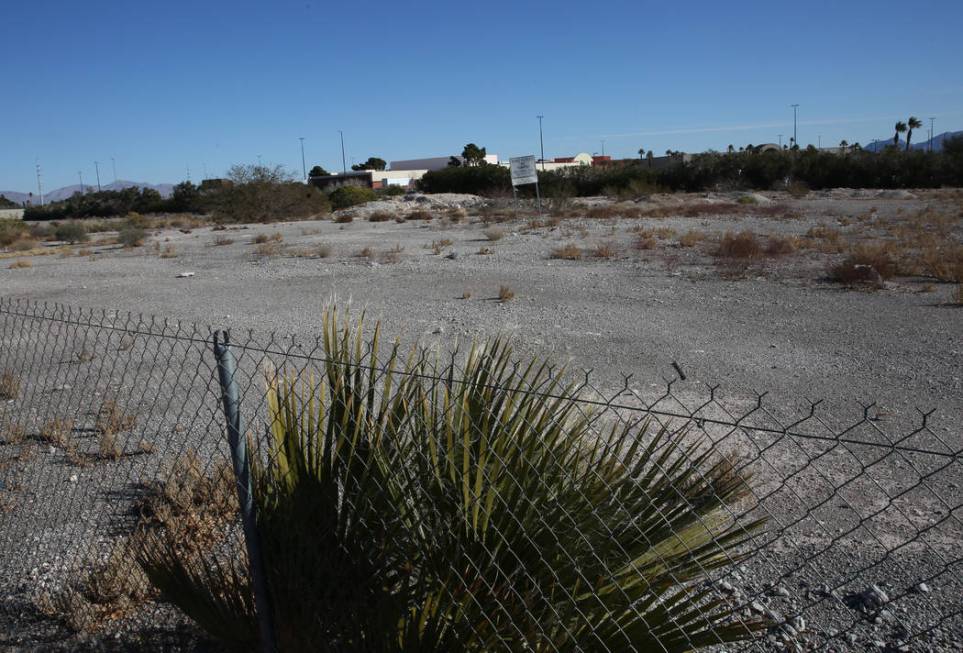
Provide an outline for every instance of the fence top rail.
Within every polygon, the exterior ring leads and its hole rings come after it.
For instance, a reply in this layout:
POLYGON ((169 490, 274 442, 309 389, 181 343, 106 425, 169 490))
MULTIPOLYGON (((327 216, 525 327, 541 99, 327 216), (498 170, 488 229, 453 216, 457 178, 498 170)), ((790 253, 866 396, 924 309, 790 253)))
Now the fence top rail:
MULTIPOLYGON (((674 393, 673 386, 684 378, 677 368, 674 377, 661 377, 664 385, 658 398, 647 402, 630 385, 633 374, 622 374, 622 387, 604 393, 592 379, 594 370, 580 369, 578 378, 570 368, 557 365, 546 367, 549 381, 568 376, 572 381, 565 389, 566 395, 534 388, 522 390, 525 394, 556 399, 571 399, 586 407, 635 413, 642 418, 647 416, 692 422, 701 427, 707 425, 803 440, 871 448, 893 452, 931 456, 956 462, 963 460, 963 448, 955 449, 930 430, 930 419, 936 409, 926 411, 916 408, 918 421, 912 428, 897 437, 891 437, 882 431, 873 413, 874 403, 860 405, 861 414, 827 436, 801 431, 798 427, 812 419, 817 419, 823 402, 808 400, 808 406, 790 420, 778 421, 763 405, 768 392, 757 393, 746 398, 750 406, 738 415, 724 409, 725 417, 708 415, 708 408, 722 407, 717 396, 718 385, 705 384, 704 400, 696 400, 695 409, 686 407, 674 393), (907 439, 925 433, 933 437, 944 449, 906 444, 907 439), (886 440, 869 440, 850 435, 858 426, 868 425, 886 440), (680 408, 674 410, 658 406, 665 400, 674 400, 680 408), (753 420, 760 413, 769 424, 753 420)), ((28 299, 0 297, 0 315, 52 322, 155 338, 167 339, 213 346, 214 336, 222 331, 211 326, 148 315, 102 309, 83 308, 57 303, 36 302, 28 299)), ((347 364, 366 371, 385 373, 388 367, 373 358, 369 364, 346 363, 329 359, 324 355, 321 337, 305 338, 276 332, 260 333, 252 329, 241 330, 241 340, 230 337, 239 330, 223 330, 230 341, 230 346, 245 352, 321 364, 347 364)), ((450 373, 457 368, 460 352, 457 346, 446 351, 443 356, 416 345, 414 349, 419 353, 419 371, 408 373, 427 381, 461 383, 460 379, 450 373), (439 367, 436 362, 445 358, 444 364, 439 367)))

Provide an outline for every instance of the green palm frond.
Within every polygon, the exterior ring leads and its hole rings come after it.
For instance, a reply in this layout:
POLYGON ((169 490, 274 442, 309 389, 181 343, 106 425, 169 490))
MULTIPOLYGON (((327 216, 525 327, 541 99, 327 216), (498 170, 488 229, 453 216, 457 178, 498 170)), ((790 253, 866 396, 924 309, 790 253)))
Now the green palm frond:
MULTIPOLYGON (((703 581, 708 573, 741 561, 740 551, 761 523, 737 524, 726 510, 749 494, 747 481, 691 434, 651 428, 650 423, 599 426, 599 416, 584 412, 573 386, 536 359, 516 367, 509 344, 499 338, 471 348, 461 369, 451 366, 436 378, 436 366, 415 351, 402 355, 397 344, 381 356, 378 330, 365 342, 362 321, 352 326, 331 311, 323 320, 325 358, 321 372, 267 371, 267 448, 252 464, 258 523, 279 650, 398 651, 484 651, 492 649, 559 651, 685 650, 749 637, 767 625, 762 619, 743 619, 703 581)), ((173 550, 161 550, 144 560, 159 588, 219 639, 232 615, 248 626, 233 633, 253 638, 250 584, 190 572, 173 550)))

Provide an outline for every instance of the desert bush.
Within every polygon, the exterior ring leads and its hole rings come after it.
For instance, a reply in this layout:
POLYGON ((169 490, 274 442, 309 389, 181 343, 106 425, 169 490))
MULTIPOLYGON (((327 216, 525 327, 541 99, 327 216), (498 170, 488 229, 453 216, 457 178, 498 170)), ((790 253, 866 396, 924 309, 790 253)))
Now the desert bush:
POLYGON ((769 236, 765 251, 768 256, 779 256, 791 254, 796 250, 795 239, 791 237, 786 237, 775 235, 769 236))
POLYGON ((281 245, 275 241, 269 241, 271 242, 266 242, 256 245, 253 254, 256 258, 261 258, 272 257, 280 255, 282 250, 281 245))
POLYGON ((72 419, 64 418, 54 418, 42 424, 39 434, 41 440, 54 445, 65 447, 71 443, 71 434, 73 430, 74 423, 72 419))
POLYGON ((0 247, 8 247, 18 240, 29 234, 28 225, 21 220, 5 219, 0 219, 0 247))
POLYGON ((223 223, 239 223, 272 222, 280 220, 307 219, 328 213, 332 205, 327 195, 316 187, 293 181, 291 176, 280 166, 272 167, 250 165, 246 166, 234 166, 228 171, 228 184, 210 191, 214 220, 223 223))
POLYGON ((441 240, 432 241, 430 248, 435 255, 440 255, 446 247, 452 246, 452 241, 449 239, 439 239, 441 240))
POLYGON ((427 172, 418 182, 419 189, 427 193, 439 193, 444 192, 489 195, 495 193, 511 193, 510 171, 504 167, 493 165, 482 165, 480 166, 469 166, 451 167, 427 172))
POLYGON ((395 216, 391 213, 386 211, 379 211, 381 210, 370 213, 368 217, 368 221, 373 222, 384 222, 393 220, 395 216))
POLYGON ((723 237, 718 247, 715 252, 715 255, 722 258, 730 258, 743 259, 756 258, 762 253, 763 249, 756 236, 751 231, 743 231, 737 234, 727 232, 723 237))
POLYGON ((70 244, 89 241, 89 236, 83 224, 76 222, 66 222, 57 224, 54 230, 54 235, 56 240, 71 243, 70 244))
POLYGON ((234 243, 233 239, 228 237, 218 235, 220 236, 215 237, 213 241, 213 246, 225 246, 230 245, 234 243))
POLYGON ((127 224, 118 232, 118 240, 124 247, 131 248, 141 247, 144 243, 147 237, 147 232, 141 227, 131 224, 127 224))
POLYGON ((354 218, 353 214, 349 213, 339 213, 334 218, 334 222, 338 224, 345 224, 353 222, 354 218))
POLYGON ((158 255, 160 258, 165 259, 176 258, 177 254, 176 249, 173 245, 168 244, 161 249, 158 255))
POLYGON ((315 251, 319 258, 329 258, 333 252, 333 248, 328 244, 323 243, 315 246, 315 251))
POLYGON ((489 227, 483 230, 483 234, 488 240, 493 242, 501 240, 505 234, 504 230, 497 227, 489 227))
POLYGON ((13 400, 18 398, 20 393, 21 385, 19 377, 10 370, 4 370, 0 375, 0 400, 13 400))
POLYGON ((37 241, 27 237, 25 238, 21 238, 15 241, 10 245, 10 249, 15 252, 23 252, 31 250, 37 247, 38 245, 37 241))
POLYGON ((618 254, 618 248, 615 243, 606 241, 597 244, 592 253, 595 258, 606 259, 610 259, 616 257, 618 254))
POLYGON ((515 298, 515 293, 513 289, 509 286, 505 285, 500 285, 498 293, 498 300, 503 303, 511 300, 515 298))
POLYGON ((680 246, 687 248, 693 247, 700 242, 706 239, 706 235, 704 232, 690 229, 680 237, 679 242, 680 246))
POLYGON ((261 233, 256 235, 251 242, 254 244, 275 243, 279 243, 283 241, 283 235, 278 232, 271 233, 273 234, 261 233))
POLYGON ((434 219, 435 215, 429 211, 424 209, 416 209, 409 212, 405 215, 406 220, 413 221, 430 221, 434 219))
MULTIPOLYGON (((326 364, 320 379, 267 373, 268 455, 251 457, 257 522, 278 651, 316 650, 319 642, 336 642, 339 652, 383 651, 596 650, 684 650, 744 639, 771 625, 764 617, 745 617, 736 604, 718 600, 707 574, 735 564, 761 522, 733 523, 727 507, 749 496, 749 484, 701 441, 633 423, 595 430, 594 415, 581 412, 574 390, 539 360, 513 367, 511 350, 498 339, 470 349, 464 369, 448 383, 426 384, 427 363, 394 347, 379 374, 357 373, 379 349, 379 331, 365 344, 360 329, 344 328, 327 314, 322 322, 326 364)), ((185 553, 166 529, 154 529, 142 541, 137 557, 155 587, 223 646, 237 651, 258 649, 252 586, 241 545, 235 541, 185 553)))
POLYGON ((655 248, 657 244, 656 239, 651 234, 645 233, 641 233, 636 236, 633 244, 636 250, 649 250, 655 248))
POLYGON ((7 268, 12 270, 16 269, 22 269, 31 268, 33 264, 29 259, 18 259, 11 263, 7 268))
POLYGON ((859 284, 864 283, 878 285, 883 281, 892 277, 896 272, 896 262, 891 253, 891 249, 885 245, 862 245, 852 250, 844 260, 829 267, 829 279, 838 283, 851 284, 859 284))
POLYGON ((329 194, 328 198, 332 207, 336 210, 347 208, 376 200, 377 196, 373 190, 369 188, 356 186, 344 186, 334 190, 329 194))
POLYGON ((396 244, 396 246, 381 253, 378 258, 382 264, 392 264, 400 262, 402 253, 403 253, 404 249, 400 244, 396 244))
POLYGON ((556 259, 571 260, 580 260, 582 257, 582 250, 574 242, 554 248, 551 252, 551 257, 556 259))

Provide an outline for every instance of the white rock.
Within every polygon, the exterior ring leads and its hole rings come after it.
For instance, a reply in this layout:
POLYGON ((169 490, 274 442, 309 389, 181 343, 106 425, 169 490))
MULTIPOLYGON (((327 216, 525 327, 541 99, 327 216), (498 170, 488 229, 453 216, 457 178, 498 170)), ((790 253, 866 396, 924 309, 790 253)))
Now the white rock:
POLYGON ((192 272, 182 272, 178 274, 177 273, 177 278, 185 278, 194 277, 196 273, 192 272))

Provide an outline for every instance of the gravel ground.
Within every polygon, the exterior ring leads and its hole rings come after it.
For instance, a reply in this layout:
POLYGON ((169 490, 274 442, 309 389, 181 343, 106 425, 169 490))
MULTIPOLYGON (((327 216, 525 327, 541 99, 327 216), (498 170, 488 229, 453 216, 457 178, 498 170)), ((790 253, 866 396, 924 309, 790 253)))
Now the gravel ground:
MULTIPOLYGON (((922 213, 945 215, 942 236, 963 243, 960 192, 835 191, 795 199, 778 193, 759 194, 730 214, 684 217, 686 206, 729 206, 739 195, 659 195, 629 206, 664 209, 665 217, 636 219, 571 217, 537 220, 483 212, 479 198, 452 195, 390 200, 351 211, 353 222, 311 221, 215 229, 162 230, 142 249, 88 243, 91 256, 32 256, 32 268, 12 269, 0 262, 0 296, 146 314, 225 327, 314 338, 323 304, 349 304, 382 321, 384 333, 449 349, 453 343, 497 334, 511 335, 519 352, 546 355, 579 370, 591 370, 592 385, 606 397, 624 387, 624 374, 632 374, 631 388, 647 400, 655 400, 681 369, 688 378, 673 385, 673 394, 692 408, 708 395, 704 383, 721 384, 717 393, 734 412, 753 405, 762 391, 775 417, 785 425, 808 411, 810 400, 825 400, 820 409, 834 432, 863 416, 863 406, 875 401, 873 423, 889 434, 907 435, 921 423, 917 409, 936 410, 927 420, 931 430, 912 440, 913 445, 958 450, 963 446, 963 332, 955 285, 923 277, 898 277, 873 290, 841 287, 824 280, 828 266, 844 256, 830 247, 802 248, 789 255, 759 259, 748 265, 721 265, 712 253, 723 233, 743 231, 808 240, 814 226, 835 229, 846 244, 894 239, 922 213), (398 222, 367 222, 369 214, 425 208, 441 216, 451 207, 466 207, 467 218, 398 222), (634 247, 638 229, 667 229, 649 250, 634 247), (571 243, 584 251, 581 260, 553 259, 552 250, 571 243), (281 242, 258 249, 252 241, 258 234, 281 234, 281 242), (705 234, 693 247, 680 246, 680 237, 690 230, 705 234), (173 248, 174 257, 162 258, 152 244, 173 248), (515 293, 510 301, 498 300, 502 286, 515 293), (592 255, 603 244, 612 250, 602 257, 592 255)), ((855 483, 800 524, 791 543, 780 542, 724 582, 745 595, 767 594, 757 607, 788 617, 808 606, 803 627, 771 633, 772 648, 812 647, 854 615, 866 615, 858 627, 830 644, 837 650, 897 649, 907 630, 916 636, 911 650, 958 650, 963 639, 959 615, 921 634, 933 605, 958 605, 963 595, 959 561, 959 515, 942 518, 936 497, 914 494, 904 509, 920 511, 908 528, 918 530, 940 523, 926 547, 907 546, 880 560, 878 552, 901 545, 907 526, 883 506, 875 530, 883 541, 866 543, 850 527, 869 521, 877 492, 915 483, 917 471, 888 459, 872 470, 876 485, 855 483), (906 592, 906 581, 940 571, 939 582, 908 595, 890 614, 874 605, 874 586, 885 595, 906 592), (776 572, 819 555, 819 574, 805 569, 783 581, 776 572), (843 593, 823 591, 826 578, 842 579, 870 565, 843 593), (821 553, 828 541, 838 539, 830 553, 821 553)), ((824 450, 774 452, 765 461, 779 460, 787 467, 760 473, 760 492, 773 485, 772 506, 799 507, 792 493, 811 499, 823 486, 857 473, 866 458, 836 460, 824 450), (794 461, 824 454, 828 478, 782 482, 794 461)), ((959 508, 962 495, 957 482, 939 486, 941 501, 959 508)), ((600 197, 569 208, 575 213, 611 204, 600 197)))

